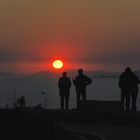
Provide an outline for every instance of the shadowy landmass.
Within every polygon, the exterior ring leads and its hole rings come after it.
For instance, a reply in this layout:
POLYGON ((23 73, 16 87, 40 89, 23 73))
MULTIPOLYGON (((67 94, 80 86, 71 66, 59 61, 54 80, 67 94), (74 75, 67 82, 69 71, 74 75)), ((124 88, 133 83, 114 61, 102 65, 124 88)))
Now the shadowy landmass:
MULTIPOLYGON (((46 77, 47 78, 55 75, 59 76, 60 75, 59 73, 55 73, 50 71, 37 71, 39 72, 35 72, 31 74, 24 74, 20 73, 22 74, 18 73, 18 74, 16 73, 0 72, 0 78, 3 77, 12 77, 27 78, 42 78, 46 77)), ((112 77, 116 78, 116 77, 118 78, 121 73, 122 72, 114 72, 98 71, 86 71, 87 74, 93 77, 100 77, 98 78, 104 77, 102 78, 112 77)), ((74 71, 76 70, 69 70, 66 72, 70 73, 68 74, 74 76, 76 72, 74 71)), ((139 78, 140 76, 140 70, 135 70, 137 71, 134 71, 139 78)))

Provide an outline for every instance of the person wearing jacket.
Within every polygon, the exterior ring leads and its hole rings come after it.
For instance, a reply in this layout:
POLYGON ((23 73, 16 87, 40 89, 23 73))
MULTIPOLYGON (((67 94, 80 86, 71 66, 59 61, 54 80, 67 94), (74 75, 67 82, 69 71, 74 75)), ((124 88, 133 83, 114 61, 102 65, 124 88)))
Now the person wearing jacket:
POLYGON ((60 103, 61 109, 62 110, 64 110, 64 103, 65 105, 65 109, 68 110, 69 106, 69 96, 71 85, 71 81, 69 77, 67 77, 67 72, 63 72, 62 75, 63 76, 59 78, 58 85, 60 98, 61 105, 60 103))
POLYGON ((76 79, 73 79, 73 83, 76 89, 77 103, 77 109, 79 109, 79 105, 80 99, 81 97, 84 102, 86 99, 86 87, 92 83, 92 79, 87 76, 83 74, 83 69, 79 69, 78 71, 78 75, 74 78, 76 79))
POLYGON ((119 86, 121 90, 121 106, 123 111, 124 109, 124 103, 125 105, 126 111, 129 111, 130 109, 130 98, 132 102, 131 110, 133 111, 136 111, 136 103, 138 92, 138 85, 140 82, 139 78, 138 78, 134 72, 133 73, 130 67, 127 67, 124 72, 120 75, 119 80, 119 86))

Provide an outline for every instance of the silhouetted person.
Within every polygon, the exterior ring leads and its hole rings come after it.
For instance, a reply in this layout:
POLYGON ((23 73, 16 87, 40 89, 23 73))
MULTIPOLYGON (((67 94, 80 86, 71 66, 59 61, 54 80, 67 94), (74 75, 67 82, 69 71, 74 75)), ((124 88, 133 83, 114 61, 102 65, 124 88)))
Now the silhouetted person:
POLYGON ((86 99, 86 86, 90 85, 92 83, 92 79, 87 76, 83 74, 83 69, 79 69, 78 72, 78 77, 77 75, 75 79, 73 79, 73 84, 75 85, 76 89, 77 103, 77 109, 79 109, 79 105, 80 99, 82 96, 82 100, 85 101, 86 99))
POLYGON ((60 97, 61 103, 61 109, 64 110, 64 103, 65 105, 65 109, 68 110, 69 104, 69 95, 71 86, 71 82, 70 78, 67 77, 67 72, 63 72, 62 76, 63 77, 59 78, 58 85, 60 97))
POLYGON ((20 108, 25 108, 25 100, 23 95, 22 97, 20 97, 17 101, 17 106, 20 108))
POLYGON ((122 110, 124 110, 124 103, 126 107, 127 112, 128 111, 130 110, 130 96, 132 100, 132 105, 131 109, 132 111, 136 111, 136 101, 138 93, 138 83, 140 83, 139 79, 138 78, 135 74, 136 73, 132 72, 131 68, 127 67, 125 70, 125 72, 124 72, 120 75, 119 82, 119 86, 121 89, 121 102, 122 110))

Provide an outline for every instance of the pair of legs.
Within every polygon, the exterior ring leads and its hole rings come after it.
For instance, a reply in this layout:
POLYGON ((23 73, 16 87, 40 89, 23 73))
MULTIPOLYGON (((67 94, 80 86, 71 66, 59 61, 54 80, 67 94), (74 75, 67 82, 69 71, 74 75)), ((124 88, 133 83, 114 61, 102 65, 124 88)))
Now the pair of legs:
POLYGON ((131 91, 132 105, 131 111, 132 109, 132 111, 136 111, 136 103, 138 92, 138 88, 136 87, 131 91))
POLYGON ((77 98, 77 109, 79 109, 79 105, 81 97, 82 97, 82 100, 85 101, 86 101, 86 90, 84 89, 80 90, 76 90, 77 98))
POLYGON ((61 110, 64 110, 64 105, 65 107, 65 109, 68 110, 69 108, 69 96, 60 96, 61 108, 61 110))
POLYGON ((123 111, 124 109, 124 105, 125 103, 126 110, 129 111, 130 109, 130 97, 132 100, 132 104, 131 109, 132 111, 136 111, 136 103, 138 92, 138 88, 133 88, 135 89, 127 90, 122 90, 121 93, 121 106, 123 111))
POLYGON ((124 109, 124 105, 126 109, 128 112, 130 109, 130 91, 124 90, 122 90, 121 93, 121 106, 122 112, 124 109))

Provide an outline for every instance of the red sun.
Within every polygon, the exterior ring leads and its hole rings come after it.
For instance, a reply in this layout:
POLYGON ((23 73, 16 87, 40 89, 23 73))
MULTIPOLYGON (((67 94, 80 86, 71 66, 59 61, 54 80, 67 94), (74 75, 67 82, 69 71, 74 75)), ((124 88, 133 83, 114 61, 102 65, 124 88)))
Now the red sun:
POLYGON ((63 66, 64 65, 62 60, 55 60, 55 62, 54 60, 52 64, 53 68, 57 69, 61 69, 63 66))

